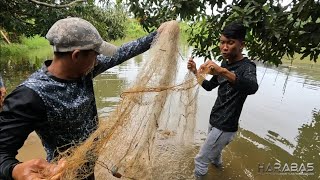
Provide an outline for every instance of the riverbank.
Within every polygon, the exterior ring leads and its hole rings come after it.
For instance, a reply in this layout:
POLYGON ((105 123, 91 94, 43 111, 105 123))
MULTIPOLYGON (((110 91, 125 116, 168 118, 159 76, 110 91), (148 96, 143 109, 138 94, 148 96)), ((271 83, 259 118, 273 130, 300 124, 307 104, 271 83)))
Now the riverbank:
MULTIPOLYGON (((44 54, 51 50, 51 47, 48 41, 43 37, 41 37, 37 35, 38 36, 32 37, 21 37, 20 42, 21 43, 17 43, 5 44, 2 42, 1 47, 1 52, 0 56, 3 57, 18 56, 24 56, 27 54, 35 54, 31 52, 35 51, 33 50, 41 49, 43 54, 44 54)), ((38 51, 37 54, 39 54, 38 51)))
MULTIPOLYGON (((48 41, 43 37, 38 36, 31 37, 21 37, 20 43, 15 43, 7 44, 4 42, 0 42, 1 49, 0 54, 0 61, 7 61, 13 57, 17 59, 34 59, 34 57, 42 58, 52 54, 52 49, 48 41)), ((142 27, 137 20, 133 19, 128 19, 128 21, 126 24, 126 34, 125 38, 119 39, 115 41, 110 42, 118 46, 119 46, 125 42, 128 42, 148 34, 142 27)), ((185 23, 180 23, 181 35, 181 41, 186 42, 187 40, 187 33, 185 32, 188 28, 188 25, 185 23)))

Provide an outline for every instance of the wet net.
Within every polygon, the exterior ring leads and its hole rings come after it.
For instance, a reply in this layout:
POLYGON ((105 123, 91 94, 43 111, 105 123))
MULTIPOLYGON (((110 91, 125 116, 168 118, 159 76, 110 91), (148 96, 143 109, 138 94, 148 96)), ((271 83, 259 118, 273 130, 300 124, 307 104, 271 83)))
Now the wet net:
POLYGON ((182 83, 176 83, 177 69, 179 65, 178 57, 179 27, 177 21, 171 21, 162 25, 163 30, 154 41, 149 51, 146 64, 142 67, 133 86, 122 93, 120 102, 116 109, 110 115, 107 119, 101 120, 98 129, 82 144, 63 153, 59 158, 63 157, 66 161, 66 168, 64 168, 62 174, 64 179, 81 179, 86 177, 91 174, 94 169, 96 179, 111 179, 115 178, 130 179, 187 179, 192 178, 193 156, 189 156, 194 149, 192 146, 194 138, 194 131, 197 102, 198 88, 195 76, 190 72, 186 74, 182 83))

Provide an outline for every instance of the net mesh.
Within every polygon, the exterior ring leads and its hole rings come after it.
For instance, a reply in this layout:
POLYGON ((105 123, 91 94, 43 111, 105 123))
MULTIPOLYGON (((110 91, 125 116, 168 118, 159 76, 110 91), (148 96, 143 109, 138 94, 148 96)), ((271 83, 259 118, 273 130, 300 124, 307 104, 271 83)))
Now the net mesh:
POLYGON ((141 69, 133 86, 121 94, 122 99, 114 112, 105 120, 101 120, 98 128, 85 142, 62 153, 57 159, 65 158, 66 162, 66 166, 60 173, 64 179, 79 179, 86 178, 94 171, 97 179, 111 179, 119 177, 126 179, 175 179, 178 177, 182 179, 192 178, 192 171, 190 171, 190 165, 192 168, 193 157, 187 157, 185 156, 195 149, 192 148, 194 132, 198 90, 197 82, 192 73, 187 73, 182 83, 175 85, 177 73, 177 69, 179 65, 178 57, 179 27, 177 21, 171 21, 162 25, 163 29, 161 33, 155 39, 148 53, 149 57, 145 65, 141 69))

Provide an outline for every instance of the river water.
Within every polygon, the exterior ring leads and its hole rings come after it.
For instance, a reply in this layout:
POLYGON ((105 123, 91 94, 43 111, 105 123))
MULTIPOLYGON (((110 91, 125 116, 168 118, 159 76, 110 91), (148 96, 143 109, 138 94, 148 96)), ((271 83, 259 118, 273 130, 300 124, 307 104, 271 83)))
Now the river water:
MULTIPOLYGON (((320 169, 320 64, 298 63, 291 66, 290 64, 277 67, 257 62, 257 73, 259 89, 255 95, 248 96, 240 118, 240 128, 234 141, 227 146, 223 153, 224 166, 221 170, 210 166, 208 175, 203 179, 267 179, 319 179, 320 169)), ((104 119, 110 112, 114 110, 120 99, 121 92, 128 88, 135 79, 141 66, 147 61, 147 52, 145 54, 135 57, 120 65, 108 70, 94 79, 94 86, 99 116, 104 119)), ((41 61, 51 57, 49 53, 47 57, 36 57, 31 59, 2 57, 0 61, 1 71, 9 93, 34 71, 40 67, 41 61)), ((217 89, 208 92, 200 88, 199 94, 194 149, 185 159, 190 162, 190 172, 193 168, 193 158, 205 138, 211 109, 217 96, 217 89)), ((18 159, 26 160, 38 157, 46 157, 37 136, 33 134, 29 136, 24 146, 19 152, 18 159)), ((188 57, 191 53, 191 48, 180 46, 180 66, 177 82, 181 81, 187 72, 186 66, 188 57)), ((203 58, 194 58, 198 65, 203 62, 203 58)), ((183 179, 178 177, 175 179, 183 179)))

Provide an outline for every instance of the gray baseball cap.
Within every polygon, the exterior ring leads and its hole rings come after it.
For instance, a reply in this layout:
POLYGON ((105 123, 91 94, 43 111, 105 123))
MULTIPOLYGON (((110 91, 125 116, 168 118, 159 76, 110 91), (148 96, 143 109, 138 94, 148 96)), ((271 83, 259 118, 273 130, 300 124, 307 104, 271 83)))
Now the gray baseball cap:
POLYGON ((49 30, 47 34, 46 33, 46 37, 52 46, 55 52, 67 52, 72 51, 77 49, 80 50, 94 50, 97 52, 106 56, 112 56, 116 52, 117 48, 116 46, 109 43, 103 40, 97 30, 92 24, 85 20, 80 18, 74 17, 70 17, 58 20, 49 30))

